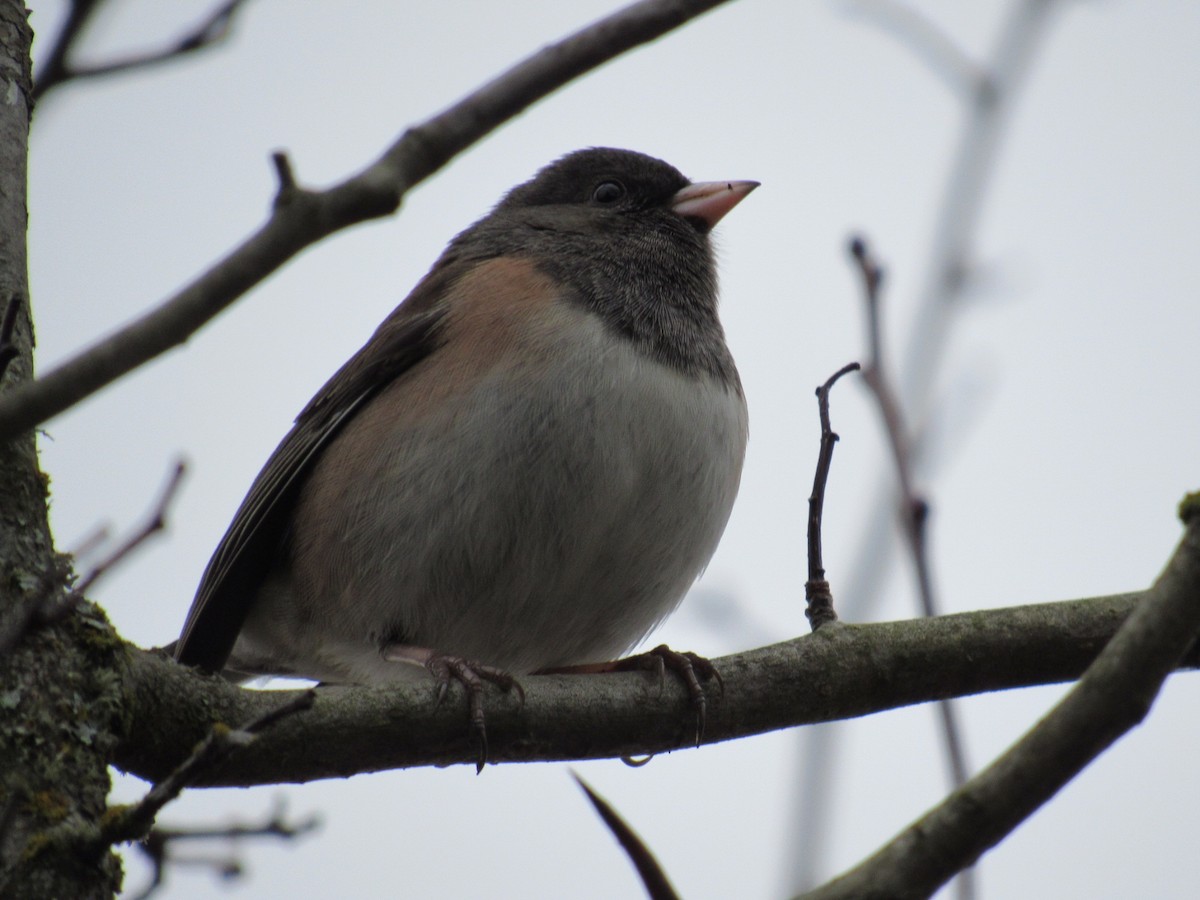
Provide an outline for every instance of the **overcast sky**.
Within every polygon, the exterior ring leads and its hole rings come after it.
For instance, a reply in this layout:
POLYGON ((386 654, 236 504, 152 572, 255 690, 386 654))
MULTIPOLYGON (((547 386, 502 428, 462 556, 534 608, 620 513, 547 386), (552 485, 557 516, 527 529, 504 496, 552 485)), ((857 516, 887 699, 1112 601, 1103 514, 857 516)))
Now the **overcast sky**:
MULTIPOLYGON (((307 399, 418 280, 450 237, 485 212, 504 190, 563 152, 590 145, 624 146, 663 157, 697 180, 755 178, 764 185, 719 226, 724 322, 751 404, 751 444, 741 494, 723 543, 694 596, 652 638, 714 657, 803 633, 803 520, 818 437, 812 387, 862 351, 861 306, 843 246, 852 229, 865 232, 889 267, 886 320, 894 360, 907 342, 940 197, 963 118, 962 100, 896 37, 840 4, 742 0, 608 66, 524 113, 412 193, 398 217, 352 229, 307 252, 180 348, 48 426, 42 445, 59 545, 69 549, 103 521, 127 529, 145 512, 178 454, 192 465, 169 532, 95 591, 124 636, 147 647, 176 637, 203 567, 254 475, 307 399)), ((934 506, 931 535, 937 582, 947 611, 976 609, 1143 589, 1153 580, 1177 540, 1176 500, 1200 484, 1200 354, 1195 249, 1200 242, 1200 4, 1113 1, 1060 4, 1006 132, 975 245, 979 281, 958 321, 935 388, 938 461, 922 483, 934 506)), ((302 183, 324 186, 358 170, 393 139, 527 54, 617 7, 601 0, 322 4, 253 0, 223 47, 147 73, 68 87, 49 97, 35 119, 31 166, 31 275, 41 371, 170 294, 251 232, 267 213, 274 188, 268 153, 286 147, 302 183)), ((208 871, 172 868, 163 897, 269 896, 638 897, 633 871, 560 764, 389 773, 297 787, 191 792, 160 816, 165 825, 259 819, 282 796, 295 816, 319 811, 324 831, 297 844, 245 843, 246 883, 230 889, 208 871)), ((1150 717, 980 864, 982 898, 1184 897, 1196 889, 1191 861, 1200 827, 1200 676, 1172 678, 1150 717)), ((636 771, 614 761, 574 766, 640 831, 686 898, 783 897, 799 837, 791 826, 800 741, 795 731, 662 756, 636 771)), ((921 706, 843 725, 823 877, 851 865, 942 797, 947 783, 932 709, 921 706)), ((835 591, 849 581, 864 524, 893 512, 875 487, 885 458, 872 408, 861 386, 843 383, 834 401, 840 436, 826 515, 825 551, 835 591)), ((168 40, 216 0, 128 1, 98 18, 80 55, 90 60, 168 40)), ((970 761, 981 766, 1033 724, 1064 690, 1046 687, 961 702, 970 761)), ((1010 3, 917 3, 975 60, 987 57, 1010 3)), ((891 565, 870 619, 909 618, 916 610, 907 567, 891 565)), ((32 22, 42 40, 53 34, 66 4, 34 1, 32 22)), ((147 786, 127 777, 114 787, 115 800, 136 798, 147 786)), ((140 888, 148 871, 131 856, 127 887, 140 888)))

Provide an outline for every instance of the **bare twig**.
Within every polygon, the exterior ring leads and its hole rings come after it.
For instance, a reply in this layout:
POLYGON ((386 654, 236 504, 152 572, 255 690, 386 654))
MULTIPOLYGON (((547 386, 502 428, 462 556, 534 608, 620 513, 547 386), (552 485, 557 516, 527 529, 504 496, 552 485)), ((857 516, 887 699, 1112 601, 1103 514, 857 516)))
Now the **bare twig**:
MULTIPOLYGON (((40 588, 30 595, 23 608, 14 615, 0 633, 0 657, 7 655, 32 629, 43 627, 59 622, 77 608, 96 581, 117 566, 131 553, 166 527, 166 516, 175 497, 185 471, 185 464, 180 459, 175 464, 168 481, 145 523, 91 570, 65 594, 61 594, 62 588, 73 580, 68 557, 57 557, 53 567, 42 576, 40 588)), ((97 536, 89 536, 87 543, 92 543, 104 537, 108 531, 102 529, 97 536)))
POLYGON ((72 591, 73 594, 81 596, 100 578, 119 564, 131 553, 156 534, 166 528, 166 516, 174 500, 186 471, 186 463, 180 458, 175 463, 161 494, 146 522, 85 575, 72 591))
POLYGON ((860 363, 854 362, 842 367, 816 390, 821 428, 821 440, 813 487, 809 500, 808 539, 808 578, 805 585, 806 601, 805 613, 813 631, 836 619, 830 586, 825 577, 821 540, 824 498, 835 445, 840 436, 832 430, 829 409, 829 394, 834 384, 844 375, 861 369, 860 363))
POLYGON ((176 60, 193 52, 212 47, 222 42, 229 34, 233 17, 248 0, 226 0, 195 26, 178 38, 159 49, 141 52, 91 65, 73 64, 70 59, 86 22, 103 0, 77 0, 72 7, 46 63, 39 72, 34 84, 33 97, 35 102, 52 89, 72 81, 128 72, 176 60))
POLYGON ((642 0, 534 54, 437 116, 409 130, 363 171, 327 191, 294 191, 288 203, 277 205, 264 225, 192 283, 151 311, 32 383, 25 384, 0 400, 0 441, 47 420, 163 352, 186 341, 195 331, 306 247, 345 227, 394 213, 406 193, 496 127, 565 84, 630 49, 655 39, 728 0, 642 0))
POLYGON ((652 853, 639 836, 602 797, 595 792, 578 774, 571 772, 572 776, 591 802, 602 820, 616 838, 634 865, 651 900, 678 900, 678 896, 666 875, 652 853))
POLYGON ((298 185, 288 155, 282 151, 276 151, 271 154, 272 163, 276 171, 278 185, 275 203, 277 207, 289 201, 298 190, 298 185))
POLYGON ((903 531, 908 542, 917 575, 919 597, 924 615, 930 616, 938 614, 926 549, 926 525, 928 518, 928 502, 915 490, 912 445, 899 400, 884 367, 880 302, 884 271, 872 254, 864 238, 856 236, 849 242, 849 250, 858 267, 862 281, 868 336, 868 363, 863 372, 863 378, 876 402, 890 450, 901 501, 903 531))
POLYGON ((12 294, 5 307, 2 319, 0 319, 0 379, 2 379, 10 362, 18 356, 18 350, 13 338, 17 317, 21 304, 21 296, 17 294, 12 294))
POLYGON ((838 900, 846 898, 927 896, 1001 840, 1147 714, 1164 681, 1196 639, 1200 624, 1200 493, 1183 503, 1184 536, 1164 571, 1099 656, 1065 698, 1025 736, 978 775, 852 871, 806 896, 812 900, 838 900))
MULTIPOLYGON (((891 452, 899 489, 902 526, 914 568, 921 607, 924 615, 930 617, 938 614, 928 550, 927 528, 929 508, 927 500, 917 493, 914 482, 912 446, 900 403, 884 368, 881 311, 881 289, 884 279, 884 270, 871 252, 864 238, 855 236, 850 242, 849 250, 858 267, 862 280, 868 327, 869 361, 862 374, 876 402, 891 452)), ((969 775, 964 744, 956 708, 949 699, 938 703, 938 711, 949 764, 952 786, 956 788, 964 784, 969 775)), ((961 900, 970 900, 976 894, 971 873, 966 871, 960 876, 958 894, 961 900)))
POLYGON ((184 842, 222 840, 236 841, 244 838, 265 837, 279 837, 290 841, 320 827, 320 817, 312 816, 295 823, 287 822, 285 804, 279 802, 266 822, 257 825, 237 824, 207 828, 152 828, 145 838, 134 845, 146 856, 152 867, 151 881, 142 891, 134 895, 135 900, 143 900, 153 894, 164 882, 167 863, 175 866, 200 865, 216 869, 225 878, 242 874, 244 868, 237 858, 186 857, 175 854, 173 848, 184 842))
MULTIPOLYGON (((900 362, 900 398, 914 422, 926 422, 932 386, 946 352, 970 263, 977 224, 1008 119, 1039 44, 1048 31, 1049 15, 1057 5, 1056 0, 1016 0, 969 102, 957 148, 944 185, 934 226, 931 256, 918 297, 917 316, 900 362)), ((806 729, 800 751, 805 760, 795 816, 801 839, 794 844, 800 849, 789 858, 790 879, 800 888, 811 887, 828 854, 823 839, 829 814, 830 770, 836 757, 834 728, 806 729)), ((885 516, 868 516, 846 582, 838 591, 842 617, 860 621, 870 617, 870 610, 882 597, 881 589, 894 548, 891 520, 885 516)), ((872 508, 890 503, 894 495, 894 475, 890 469, 880 472, 873 494, 872 508)), ((913 464, 919 473, 925 460, 922 447, 913 464)))

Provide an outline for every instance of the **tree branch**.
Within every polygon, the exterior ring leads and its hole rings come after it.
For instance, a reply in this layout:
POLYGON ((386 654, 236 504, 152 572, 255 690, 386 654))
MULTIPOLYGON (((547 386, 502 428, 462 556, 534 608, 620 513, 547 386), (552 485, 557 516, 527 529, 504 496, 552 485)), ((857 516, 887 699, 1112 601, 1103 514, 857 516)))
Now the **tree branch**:
POLYGON ((810 900, 830 900, 927 896, 1001 840, 1120 737, 1144 719, 1168 674, 1195 643, 1200 625, 1200 494, 1184 502, 1185 534, 1165 571, 1142 597, 1116 635, 1065 698, 1023 738, 978 775, 851 872, 805 896, 810 900))
POLYGON ((151 830, 158 812, 211 769, 219 766, 221 762, 252 744, 255 739, 288 718, 312 708, 316 692, 311 690, 291 693, 284 701, 257 715, 235 730, 218 724, 210 728, 208 735, 194 748, 190 755, 163 779, 156 782, 138 803, 110 812, 96 835, 87 841, 91 846, 104 849, 117 842, 139 840, 151 830))
POLYGON ((232 20, 246 0, 225 0, 194 27, 164 47, 154 50, 139 52, 92 65, 72 64, 69 59, 88 19, 101 3, 96 0, 75 0, 46 64, 35 79, 33 98, 35 103, 50 90, 72 81, 129 72, 176 60, 193 52, 218 45, 228 36, 232 20))
POLYGON ((443 167, 452 158, 522 110, 581 75, 632 48, 653 40, 727 0, 643 0, 537 52, 439 115, 409 130, 365 170, 325 192, 284 187, 267 223, 198 278, 160 306, 86 350, 37 381, 20 387, 0 400, 0 441, 36 426, 188 338, 226 307, 308 246, 341 229, 395 212, 407 191, 443 167))
MULTIPOLYGON (((929 555, 928 528, 930 505, 926 498, 917 491, 912 442, 900 400, 884 362, 881 299, 884 271, 863 237, 857 236, 850 241, 850 252, 860 272, 868 331, 868 361, 862 372, 864 381, 873 396, 893 460, 898 488, 902 529, 912 562, 922 612, 927 616, 936 616, 941 609, 935 595, 932 567, 929 555)), ((956 789, 965 783, 969 774, 965 746, 955 705, 949 700, 939 703, 938 710, 953 785, 956 789)), ((973 897, 975 892, 965 872, 959 897, 973 897)))
MULTIPOLYGON (((1080 676, 1144 595, 1122 595, 872 625, 829 624, 814 634, 715 661, 724 678, 725 692, 711 699, 703 743, 714 743, 792 726, 860 716, 881 710, 994 690, 1067 681, 1080 676)), ((329 687, 318 689, 314 708, 302 717, 282 723, 196 783, 209 786, 241 786, 342 777, 365 772, 427 765, 474 764, 476 753, 465 727, 466 699, 456 689, 440 707, 434 704, 434 685, 422 683, 376 687, 329 687)), ((660 691, 657 679, 636 673, 527 676, 525 707, 497 690, 487 690, 490 759, 494 762, 611 758, 672 751, 689 736, 688 700, 682 685, 669 678, 660 691)), ((131 648, 125 681, 129 727, 114 755, 114 764, 141 777, 158 781, 179 764, 216 721, 243 722, 277 705, 286 694, 241 689, 220 679, 201 676, 156 654, 131 648)), ((1196 666, 1200 655, 1195 649, 1186 664, 1196 666)))
POLYGON ((57 34, 44 63, 40 66, 31 91, 31 98, 34 102, 51 87, 67 80, 68 65, 67 59, 94 14, 105 0, 71 0, 65 21, 57 34))

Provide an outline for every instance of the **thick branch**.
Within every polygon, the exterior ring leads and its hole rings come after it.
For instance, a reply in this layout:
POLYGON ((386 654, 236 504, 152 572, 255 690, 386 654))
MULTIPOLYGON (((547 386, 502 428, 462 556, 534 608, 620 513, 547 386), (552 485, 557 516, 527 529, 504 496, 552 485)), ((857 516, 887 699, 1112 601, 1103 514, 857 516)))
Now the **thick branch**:
POLYGON ((231 303, 308 246, 347 226, 395 213, 407 191, 431 175, 466 148, 515 115, 568 82, 628 50, 659 37, 726 0, 644 0, 539 51, 439 115, 407 131, 372 166, 327 191, 282 190, 271 217, 263 227, 197 279, 159 307, 78 355, 36 382, 21 387, 0 401, 0 441, 40 424, 165 351, 180 344, 231 303))
POLYGON ((149 833, 159 812, 185 789, 197 781, 205 771, 218 766, 222 761, 250 744, 252 740, 287 718, 310 709, 315 699, 315 690, 295 692, 284 702, 256 717, 235 730, 214 725, 205 739, 196 746, 190 756, 159 782, 137 803, 109 814, 94 834, 88 835, 87 843, 104 848, 122 841, 141 840, 149 833))
MULTIPOLYGON (((1080 676, 1143 596, 1124 595, 855 627, 834 622, 810 636, 714 661, 724 678, 725 692, 710 699, 704 742, 713 743, 803 724, 855 717, 881 710, 986 691, 1066 681, 1080 676)), ((213 786, 297 782, 420 765, 474 764, 476 752, 469 742, 465 700, 459 691, 435 709, 432 683, 375 688, 321 688, 313 710, 272 730, 201 782, 213 786)), ((495 762, 608 758, 670 751, 681 746, 690 720, 684 688, 671 678, 660 693, 657 680, 635 674, 525 676, 525 707, 496 690, 487 694, 490 759, 495 762)), ((154 654, 133 650, 126 683, 130 728, 115 756, 117 766, 143 777, 158 780, 185 758, 215 721, 244 722, 285 699, 279 692, 247 691, 214 678, 203 678, 154 654)))

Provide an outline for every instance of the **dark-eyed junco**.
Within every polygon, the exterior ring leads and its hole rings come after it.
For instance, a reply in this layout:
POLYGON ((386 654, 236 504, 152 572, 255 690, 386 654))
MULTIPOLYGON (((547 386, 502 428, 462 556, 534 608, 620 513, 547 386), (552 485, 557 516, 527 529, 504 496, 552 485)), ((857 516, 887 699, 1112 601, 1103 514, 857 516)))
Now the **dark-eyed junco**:
POLYGON ((259 474, 207 567, 175 650, 179 662, 248 677, 279 673, 344 684, 402 680, 426 667, 443 677, 463 667, 520 673, 614 658, 632 646, 674 609, 715 551, 737 493, 747 437, 747 414, 741 384, 718 320, 716 274, 708 231, 757 185, 750 181, 690 183, 673 166, 624 149, 588 149, 563 157, 508 193, 491 213, 457 236, 412 293, 313 398, 259 474))

